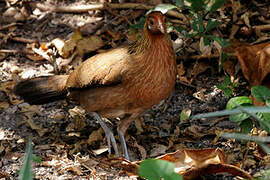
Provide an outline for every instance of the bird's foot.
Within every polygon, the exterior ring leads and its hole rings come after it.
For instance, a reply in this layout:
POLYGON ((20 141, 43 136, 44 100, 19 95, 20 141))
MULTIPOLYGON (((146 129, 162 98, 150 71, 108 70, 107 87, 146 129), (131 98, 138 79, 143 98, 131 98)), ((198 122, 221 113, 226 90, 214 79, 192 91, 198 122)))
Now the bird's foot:
POLYGON ((105 133, 107 139, 108 149, 109 154, 111 154, 111 146, 113 146, 113 148, 117 157, 119 157, 119 153, 115 138, 113 132, 111 130, 102 119, 95 111, 93 114, 93 115, 97 120, 103 129, 105 133))
POLYGON ((123 134, 117 127, 117 130, 120 140, 122 148, 123 154, 125 158, 125 159, 130 160, 129 158, 128 151, 125 139, 123 134))

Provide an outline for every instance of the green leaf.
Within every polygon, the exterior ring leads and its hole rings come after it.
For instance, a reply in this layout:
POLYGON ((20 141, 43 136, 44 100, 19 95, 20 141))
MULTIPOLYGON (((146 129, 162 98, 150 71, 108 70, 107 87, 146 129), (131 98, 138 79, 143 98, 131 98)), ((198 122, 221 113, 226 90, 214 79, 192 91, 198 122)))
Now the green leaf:
POLYGON ((175 31, 176 29, 180 34, 181 32, 181 34, 186 32, 186 31, 183 27, 179 26, 174 26, 175 31))
POLYGON ((219 20, 214 20, 210 19, 207 24, 205 30, 206 28, 206 32, 211 30, 221 25, 221 22, 217 21, 219 20))
POLYGON ((189 118, 191 114, 191 110, 189 109, 183 109, 180 114, 180 121, 181 121, 185 120, 189 118))
POLYGON ((240 124, 241 125, 239 125, 243 132, 243 133, 247 134, 251 132, 249 131, 251 131, 253 127, 253 123, 251 119, 245 119, 247 120, 243 120, 240 124))
POLYGON ((229 41, 224 39, 220 37, 214 36, 210 36, 211 39, 215 41, 223 48, 225 48, 229 45, 230 45, 229 41))
POLYGON ((240 126, 242 122, 243 121, 249 118, 251 116, 249 115, 244 113, 240 113, 238 114, 234 114, 229 116, 229 120, 233 122, 238 123, 240 126))
POLYGON ((181 7, 184 6, 184 0, 173 0, 173 1, 176 5, 181 7))
POLYGON ((32 156, 33 161, 37 163, 41 163, 42 162, 40 157, 39 157, 34 154, 32 156))
POLYGON ((215 0, 213 4, 211 6, 207 6, 206 9, 208 11, 213 12, 222 7, 226 1, 227 0, 215 0))
POLYGON ((143 17, 141 18, 140 19, 138 23, 137 21, 137 23, 130 26, 130 28, 137 29, 138 30, 139 29, 143 29, 145 22, 145 18, 143 17))
POLYGON ((263 102, 267 102, 265 101, 269 100, 270 96, 270 89, 264 86, 259 85, 257 86, 253 86, 251 89, 251 94, 258 100, 262 101, 263 102))
POLYGON ((270 133, 270 113, 257 113, 261 115, 261 117, 259 121, 260 127, 265 130, 269 133, 270 133))
POLYGON ((205 0, 186 0, 191 3, 191 10, 196 11, 200 11, 204 9, 205 5, 205 0))
POLYGON ((203 36, 203 41, 205 46, 206 46, 210 45, 210 41, 209 41, 207 36, 203 36))
POLYGON ((19 176, 19 180, 29 180, 33 179, 32 166, 32 140, 33 139, 29 138, 27 146, 26 154, 24 160, 23 165, 20 170, 19 176))
POLYGON ((196 32, 200 33, 200 34, 204 32, 204 27, 202 17, 197 14, 194 21, 191 23, 191 28, 196 32))
POLYGON ((252 100, 249 97, 245 96, 240 96, 232 98, 227 102, 226 109, 232 109, 236 108, 240 106, 245 106, 250 105, 252 104, 252 100))
POLYGON ((151 10, 146 13, 148 14, 153 11, 159 11, 163 13, 164 14, 165 14, 170 10, 178 7, 174 6, 176 5, 168 4, 159 4, 156 6, 151 10))
POLYGON ((148 160, 144 160, 140 165, 139 170, 139 176, 142 177, 143 177, 149 180, 158 180, 162 178, 165 180, 182 180, 182 177, 178 174, 174 172, 174 169, 175 167, 173 163, 167 161, 155 159, 146 159, 148 160))

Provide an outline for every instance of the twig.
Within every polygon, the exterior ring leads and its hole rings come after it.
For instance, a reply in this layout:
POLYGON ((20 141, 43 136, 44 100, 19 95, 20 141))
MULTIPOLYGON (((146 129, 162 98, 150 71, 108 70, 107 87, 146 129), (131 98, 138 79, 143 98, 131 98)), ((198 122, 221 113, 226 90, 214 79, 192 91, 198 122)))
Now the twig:
MULTIPOLYGON (((187 59, 197 59, 195 60, 202 59, 215 59, 220 57, 220 54, 214 54, 210 55, 195 55, 187 57, 187 59)), ((235 53, 226 53, 228 57, 236 57, 235 53)))
POLYGON ((17 25, 21 25, 21 23, 10 23, 12 24, 5 25, 1 27, 0 26, 0 30, 4 30, 17 25))
POLYGON ((25 43, 34 43, 39 41, 37 40, 30 39, 19 37, 14 37, 6 35, 7 34, 0 33, 0 38, 3 38, 8 36, 8 38, 14 41, 25 43))
MULTIPOLYGON (((98 10, 106 10, 106 7, 108 7, 112 9, 134 9, 149 10, 153 8, 155 6, 152 6, 140 3, 123 3, 119 4, 115 3, 101 3, 84 5, 64 6, 58 6, 48 5, 36 2, 32 2, 31 1, 30 6, 40 9, 42 11, 62 12, 63 13, 84 13, 89 11, 98 10)), ((183 19, 184 22, 186 22, 186 17, 178 12, 176 11, 170 10, 166 13, 170 16, 177 17, 175 18, 183 19)))
POLYGON ((12 54, 19 53, 23 52, 24 51, 16 50, 2 49, 0 49, 0 53, 12 53, 10 54, 14 53, 12 54))
POLYGON ((267 25, 262 25, 254 26, 252 27, 256 30, 262 31, 265 30, 270 30, 270 24, 265 24, 267 25))

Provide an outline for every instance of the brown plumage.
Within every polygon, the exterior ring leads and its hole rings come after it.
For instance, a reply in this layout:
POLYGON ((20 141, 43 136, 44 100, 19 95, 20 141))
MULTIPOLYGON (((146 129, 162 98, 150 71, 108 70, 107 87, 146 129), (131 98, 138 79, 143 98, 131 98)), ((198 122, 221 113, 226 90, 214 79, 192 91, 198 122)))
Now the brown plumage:
MULTIPOLYGON (((144 33, 140 40, 132 43, 127 46, 114 49, 107 52, 96 55, 86 60, 69 75, 36 78, 24 81, 18 84, 15 88, 15 92, 31 104, 42 104, 56 99, 53 97, 67 97, 73 101, 79 102, 82 107, 89 113, 95 112, 103 117, 112 118, 120 117, 121 119, 118 125, 118 131, 120 136, 120 140, 124 151, 125 142, 122 142, 121 138, 125 133, 130 124, 147 109, 163 100, 173 91, 176 79, 176 65, 175 56, 172 43, 167 33, 167 28, 165 18, 161 12, 152 12, 147 16, 144 28, 144 33)), ((126 152, 123 153, 128 157, 126 152)))

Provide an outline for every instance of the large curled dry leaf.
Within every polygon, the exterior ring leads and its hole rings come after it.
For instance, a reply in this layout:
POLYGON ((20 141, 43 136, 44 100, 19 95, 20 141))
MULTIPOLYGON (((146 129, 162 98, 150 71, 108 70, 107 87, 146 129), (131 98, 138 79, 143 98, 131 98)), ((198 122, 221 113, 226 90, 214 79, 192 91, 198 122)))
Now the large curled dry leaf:
POLYGON ((265 85, 270 84, 268 81, 267 83, 267 77, 270 73, 270 42, 265 42, 267 43, 263 43, 255 45, 243 45, 235 49, 236 53, 236 54, 241 65, 242 70, 243 74, 245 77, 249 82, 251 86, 263 84, 265 85))
MULTIPOLYGON (((236 166, 227 164, 225 155, 223 151, 219 148, 210 148, 208 149, 187 149, 179 150, 175 152, 166 154, 156 158, 157 159, 169 161, 174 163, 175 167, 174 171, 183 176, 184 180, 191 180, 196 178, 202 175, 217 173, 229 173, 235 176, 239 176, 246 179, 252 179, 252 176, 250 174, 236 166)), ((138 175, 138 167, 142 161, 131 162, 121 159, 119 159, 114 162, 112 161, 108 162, 110 165, 115 167, 120 168, 128 174, 133 175, 138 175)))
POLYGON ((246 172, 235 166, 226 163, 225 158, 225 156, 223 152, 220 148, 215 148, 217 149, 188 149, 176 151, 177 152, 167 154, 160 157, 157 159, 167 160, 174 163, 176 168, 175 171, 182 175, 183 176, 185 180, 190 180, 205 174, 219 173, 224 172, 232 174, 236 176, 238 176, 249 179, 252 179, 252 176, 251 176, 246 172))

